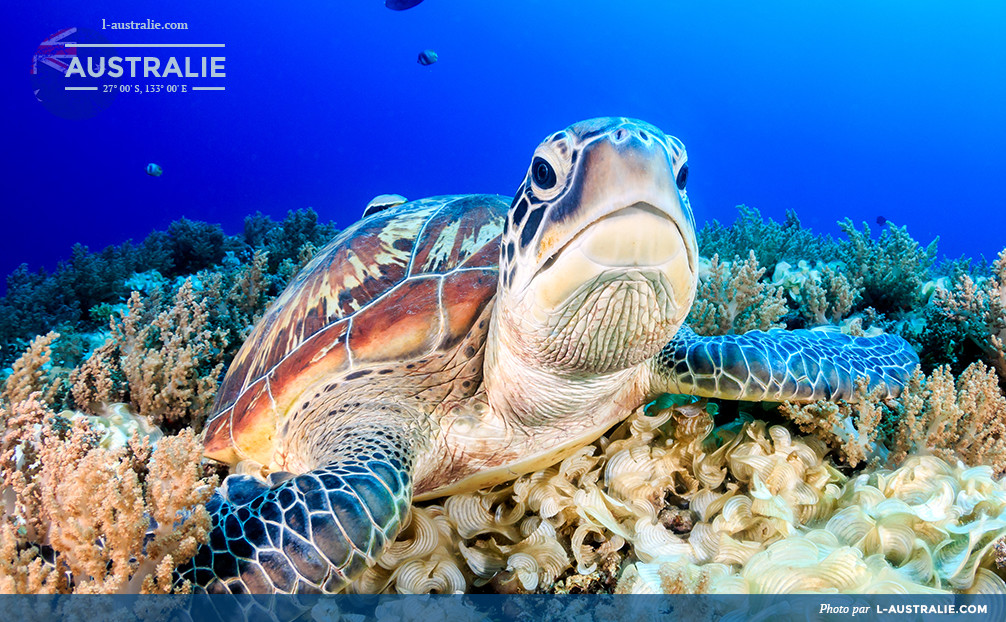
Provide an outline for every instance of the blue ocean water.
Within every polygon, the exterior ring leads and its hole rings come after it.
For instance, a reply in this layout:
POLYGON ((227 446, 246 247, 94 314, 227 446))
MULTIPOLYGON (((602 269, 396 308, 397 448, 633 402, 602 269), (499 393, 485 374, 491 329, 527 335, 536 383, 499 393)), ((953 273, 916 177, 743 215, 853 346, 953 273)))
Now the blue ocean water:
POLYGON ((23 263, 51 268, 79 241, 93 249, 144 235, 181 217, 222 223, 226 232, 239 233, 243 217, 258 210, 276 217, 308 205, 343 227, 353 222, 376 193, 399 193, 411 198, 447 193, 481 192, 512 193, 525 173, 533 148, 542 137, 579 119, 605 115, 641 117, 683 140, 689 151, 689 195, 698 220, 732 221, 741 202, 779 220, 791 208, 813 229, 837 234, 836 221, 846 217, 874 224, 879 215, 902 226, 924 244, 939 234, 941 253, 995 256, 1006 244, 1006 114, 1006 5, 976 0, 952 2, 909 0, 878 2, 595 0, 476 2, 468 0, 427 0, 413 9, 394 13, 379 0, 272 2, 46 2, 6 4, 0 10, 8 27, 0 45, 4 158, 0 274, 23 263), (223 43, 223 50, 179 49, 178 56, 224 55, 224 91, 120 94, 92 119, 67 119, 53 113, 35 98, 28 68, 41 40, 68 26, 96 31, 112 44, 223 43), (102 24, 146 20, 187 23, 185 31, 102 30, 102 24), (416 58, 423 49, 435 49, 440 62, 423 67, 416 58), (160 178, 144 173, 151 161, 164 169, 160 178))

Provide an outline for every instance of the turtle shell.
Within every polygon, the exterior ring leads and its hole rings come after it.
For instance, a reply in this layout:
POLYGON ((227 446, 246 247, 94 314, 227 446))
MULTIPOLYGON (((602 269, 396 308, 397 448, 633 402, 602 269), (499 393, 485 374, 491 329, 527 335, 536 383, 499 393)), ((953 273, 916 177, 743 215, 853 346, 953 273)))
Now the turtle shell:
POLYGON ((468 334, 475 320, 496 293, 500 238, 510 199, 494 195, 467 195, 430 198, 401 204, 361 220, 338 235, 311 260, 267 310, 233 360, 219 390, 205 436, 206 456, 230 464, 248 458, 267 465, 271 464, 278 425, 303 392, 320 381, 351 374, 372 365, 406 361, 451 348, 468 334))

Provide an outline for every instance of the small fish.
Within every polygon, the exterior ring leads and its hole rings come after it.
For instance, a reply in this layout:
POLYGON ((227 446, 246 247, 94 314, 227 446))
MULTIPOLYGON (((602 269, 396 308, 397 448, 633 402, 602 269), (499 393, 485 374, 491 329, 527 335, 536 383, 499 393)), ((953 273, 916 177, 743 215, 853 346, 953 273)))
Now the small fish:
POLYGON ((425 66, 432 65, 438 61, 438 54, 434 50, 430 49, 426 49, 419 54, 418 59, 418 63, 425 66))
POLYGON ((881 215, 876 217, 876 222, 878 225, 883 226, 888 222, 887 218, 881 215))
POLYGON ((159 177, 163 174, 163 169, 158 164, 154 163, 149 163, 146 167, 146 173, 151 176, 155 177, 159 177))
POLYGON ((391 10, 402 11, 414 7, 423 1, 421 0, 385 0, 385 6, 391 10))

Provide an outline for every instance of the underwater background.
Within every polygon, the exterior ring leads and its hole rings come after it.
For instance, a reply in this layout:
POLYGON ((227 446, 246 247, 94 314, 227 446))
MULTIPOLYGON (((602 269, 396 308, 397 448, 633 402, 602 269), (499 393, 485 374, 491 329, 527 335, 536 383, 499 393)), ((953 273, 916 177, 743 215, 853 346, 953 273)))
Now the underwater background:
POLYGON ((547 134, 580 119, 609 114, 643 118, 682 140, 690 152, 690 194, 697 220, 732 221, 741 202, 779 220, 791 208, 815 231, 833 234, 841 217, 874 224, 878 215, 904 226, 925 245, 939 234, 941 254, 994 257, 1004 241, 1006 110, 1006 5, 986 2, 695 2, 624 0, 468 2, 463 0, 428 0, 407 11, 389 11, 380 0, 298 3, 282 7, 264 2, 140 4, 115 0, 85 3, 49 0, 3 5, 9 31, 0 45, 4 87, 0 111, 6 123, 3 209, 6 238, 0 253, 0 275, 22 264, 52 269, 78 241, 96 251, 105 245, 142 237, 180 217, 220 223, 228 234, 240 232, 243 216, 259 211, 275 217, 308 205, 341 228, 358 219, 370 197, 398 192, 411 199, 447 193, 488 192, 511 195, 522 178, 535 144, 547 134), (37 45, 50 34, 70 26, 95 29, 112 43, 224 43, 226 91, 120 96, 92 119, 72 120, 53 115, 32 96, 27 68, 37 45), (100 30, 102 22, 187 22, 185 31, 100 30), (416 56, 427 47, 439 53, 439 63, 421 66, 416 56), (143 173, 150 161, 164 168, 161 178, 143 173))
MULTIPOLYGON (((374 195, 397 192, 411 199, 447 193, 513 193, 541 138, 578 120, 609 114, 641 118, 682 139, 689 152, 688 193, 698 226, 698 290, 686 324, 702 336, 814 328, 855 337, 901 336, 921 361, 897 397, 859 381, 850 400, 775 403, 662 394, 562 461, 498 486, 414 504, 394 543, 346 589, 361 592, 935 592, 1006 593, 1006 220, 1002 213, 1006 94, 1006 8, 983 2, 499 2, 426 1, 398 13, 377 0, 346 2, 139 5, 117 1, 89 3, 47 2, 1 9, 14 29, 0 44, 6 156, 3 169, 0 333, 0 592, 166 592, 190 588, 171 573, 223 528, 206 509, 229 468, 200 459, 223 374, 270 304, 332 236, 358 220, 374 195), (48 40, 115 43, 121 56, 225 56, 225 77, 190 79, 223 90, 155 93, 158 80, 120 79, 141 91, 72 94, 57 67, 69 59, 40 44, 48 40), (103 24, 146 21, 187 23, 186 30, 102 29, 103 24), (159 44, 223 46, 128 49, 159 44)), ((263 477, 270 466, 242 461, 231 472, 263 477)))

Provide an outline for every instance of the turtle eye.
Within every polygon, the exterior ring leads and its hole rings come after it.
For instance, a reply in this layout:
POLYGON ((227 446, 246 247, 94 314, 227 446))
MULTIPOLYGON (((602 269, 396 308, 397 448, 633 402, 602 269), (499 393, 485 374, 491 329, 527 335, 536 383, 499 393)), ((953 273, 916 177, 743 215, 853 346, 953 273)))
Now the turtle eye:
POLYGON ((680 169, 676 177, 676 185, 679 190, 684 190, 687 181, 688 175, 688 164, 683 164, 680 169))
POLYGON ((553 187, 556 183, 556 174, 552 166, 544 159, 540 157, 534 157, 532 164, 532 179, 537 186, 543 189, 548 189, 553 187))

